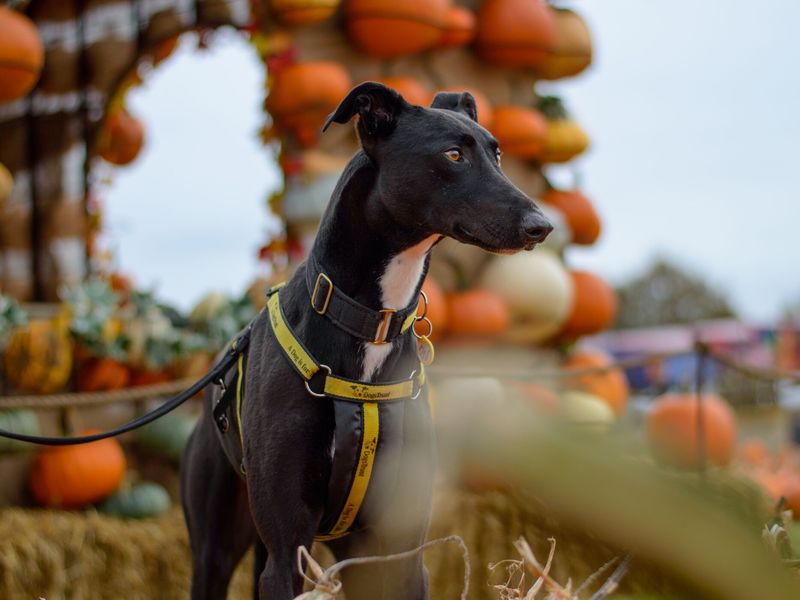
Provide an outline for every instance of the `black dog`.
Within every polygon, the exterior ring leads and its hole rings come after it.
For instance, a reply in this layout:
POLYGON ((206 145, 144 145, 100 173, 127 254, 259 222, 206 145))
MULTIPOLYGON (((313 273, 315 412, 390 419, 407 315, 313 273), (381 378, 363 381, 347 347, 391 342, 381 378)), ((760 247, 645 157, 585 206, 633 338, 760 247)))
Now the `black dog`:
MULTIPOLYGON (((415 304, 433 244, 445 236, 495 252, 509 253, 531 248, 546 237, 552 228, 532 200, 509 182, 500 169, 500 152, 493 136, 477 124, 475 102, 470 94, 439 93, 429 108, 410 105, 392 89, 370 81, 354 88, 327 121, 344 124, 359 114, 357 129, 362 146, 343 172, 323 218, 311 255, 337 289, 365 307, 398 309, 415 304)), ((298 545, 310 547, 325 514, 333 465, 332 448, 336 423, 333 400, 312 396, 278 344, 266 312, 253 322, 246 370, 240 433, 221 434, 208 413, 202 418, 190 440, 183 465, 182 495, 193 555, 192 599, 224 598, 232 572, 249 546, 256 544, 257 597, 263 600, 290 600, 303 591, 295 560, 298 545)), ((357 527, 347 536, 328 542, 338 560, 357 555, 388 554, 413 548, 423 542, 428 527, 434 466, 433 433, 424 393, 420 409, 405 409, 400 426, 402 452, 395 453, 389 477, 377 463, 368 489, 380 501, 358 514, 357 527)), ((372 344, 347 333, 312 306, 306 280, 307 261, 279 293, 286 319, 306 348, 336 375, 365 382, 384 382, 405 379, 419 367, 414 336, 408 329, 385 344, 372 344)), ((344 587, 348 600, 427 600, 427 574, 420 558, 389 565, 345 570, 344 587)), ((220 394, 214 390, 207 398, 209 413, 220 394)))

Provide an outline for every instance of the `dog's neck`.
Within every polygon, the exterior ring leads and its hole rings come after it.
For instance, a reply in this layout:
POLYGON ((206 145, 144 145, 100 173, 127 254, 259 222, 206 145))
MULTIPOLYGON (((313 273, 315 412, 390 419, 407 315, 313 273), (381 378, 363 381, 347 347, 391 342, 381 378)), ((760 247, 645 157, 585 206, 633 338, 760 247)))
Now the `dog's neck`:
MULTIPOLYGON (((401 309, 410 304, 419 292, 431 249, 440 236, 429 232, 413 231, 409 224, 396 222, 379 200, 379 192, 375 188, 377 172, 373 162, 360 151, 349 164, 334 192, 312 249, 312 253, 336 286, 347 295, 362 304, 375 310, 386 308, 401 309)), ((392 343, 378 345, 365 342, 361 378, 367 382, 375 375, 394 348, 392 343)))

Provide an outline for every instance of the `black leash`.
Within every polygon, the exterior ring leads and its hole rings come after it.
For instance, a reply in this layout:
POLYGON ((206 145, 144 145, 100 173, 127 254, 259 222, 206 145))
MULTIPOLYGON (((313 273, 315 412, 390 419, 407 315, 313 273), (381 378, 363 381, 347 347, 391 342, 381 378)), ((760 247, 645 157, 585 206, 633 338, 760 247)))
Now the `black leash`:
POLYGON ((52 437, 21 434, 0 429, 0 437, 34 444, 50 446, 62 446, 82 444, 117 436, 134 430, 150 423, 172 411, 202 390, 210 383, 219 381, 226 372, 237 362, 239 354, 249 345, 250 337, 250 326, 247 330, 238 337, 236 341, 228 351, 212 368, 209 372, 182 393, 172 398, 154 410, 112 430, 95 434, 73 437, 52 437))

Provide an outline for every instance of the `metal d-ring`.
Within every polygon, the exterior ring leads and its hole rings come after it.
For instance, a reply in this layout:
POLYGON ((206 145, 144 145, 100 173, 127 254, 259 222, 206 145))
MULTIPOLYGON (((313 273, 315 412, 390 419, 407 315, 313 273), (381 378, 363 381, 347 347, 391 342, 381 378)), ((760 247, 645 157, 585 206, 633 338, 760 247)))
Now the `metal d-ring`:
POLYGON ((424 335, 421 335, 417 333, 413 325, 412 325, 411 329, 413 334, 417 339, 421 339, 424 337, 428 337, 428 338, 432 335, 433 329, 433 325, 430 319, 425 316, 415 318, 414 325, 418 322, 423 321, 427 323, 429 328, 428 332, 424 335))
MULTIPOLYGON (((309 385, 309 380, 305 380, 304 382, 306 389, 310 395, 321 398, 322 397, 326 397, 326 393, 317 393, 312 390, 309 385)), ((320 369, 324 369, 327 371, 327 375, 330 376, 332 372, 331 368, 324 364, 320 364, 319 367, 320 369)))
MULTIPOLYGON (((416 375, 417 371, 415 368, 411 373, 409 377, 409 379, 412 383, 412 390, 413 392, 414 382, 414 376, 416 375)), ((422 390, 422 386, 419 386, 419 387, 416 393, 412 396, 411 395, 411 400, 416 400, 420 395, 422 390)))

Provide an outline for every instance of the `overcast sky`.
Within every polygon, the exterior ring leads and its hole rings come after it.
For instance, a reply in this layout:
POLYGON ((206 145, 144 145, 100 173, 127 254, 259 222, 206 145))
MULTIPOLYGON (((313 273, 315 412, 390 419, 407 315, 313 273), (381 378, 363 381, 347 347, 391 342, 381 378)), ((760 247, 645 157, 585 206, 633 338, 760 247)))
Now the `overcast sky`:
MULTIPOLYGON (((605 221, 604 235, 595 247, 570 249, 567 259, 575 266, 590 268, 617 284, 644 267, 656 255, 676 259, 731 295, 732 302, 747 317, 768 321, 787 303, 800 298, 800 180, 797 163, 800 134, 800 47, 797 43, 800 5, 796 0, 773 0, 757 3, 740 0, 606 0, 573 3, 588 21, 595 37, 596 59, 593 68, 579 78, 547 85, 542 91, 560 93, 595 141, 592 150, 574 165, 605 221)), ((121 266, 143 284, 158 284, 159 294, 184 307, 210 288, 239 292, 256 273, 255 251, 268 227, 263 203, 279 174, 255 136, 261 117, 263 71, 250 49, 230 34, 204 54, 185 48, 154 74, 145 88, 130 95, 130 109, 146 121, 149 144, 134 165, 118 170, 108 196, 107 211, 121 266)))

